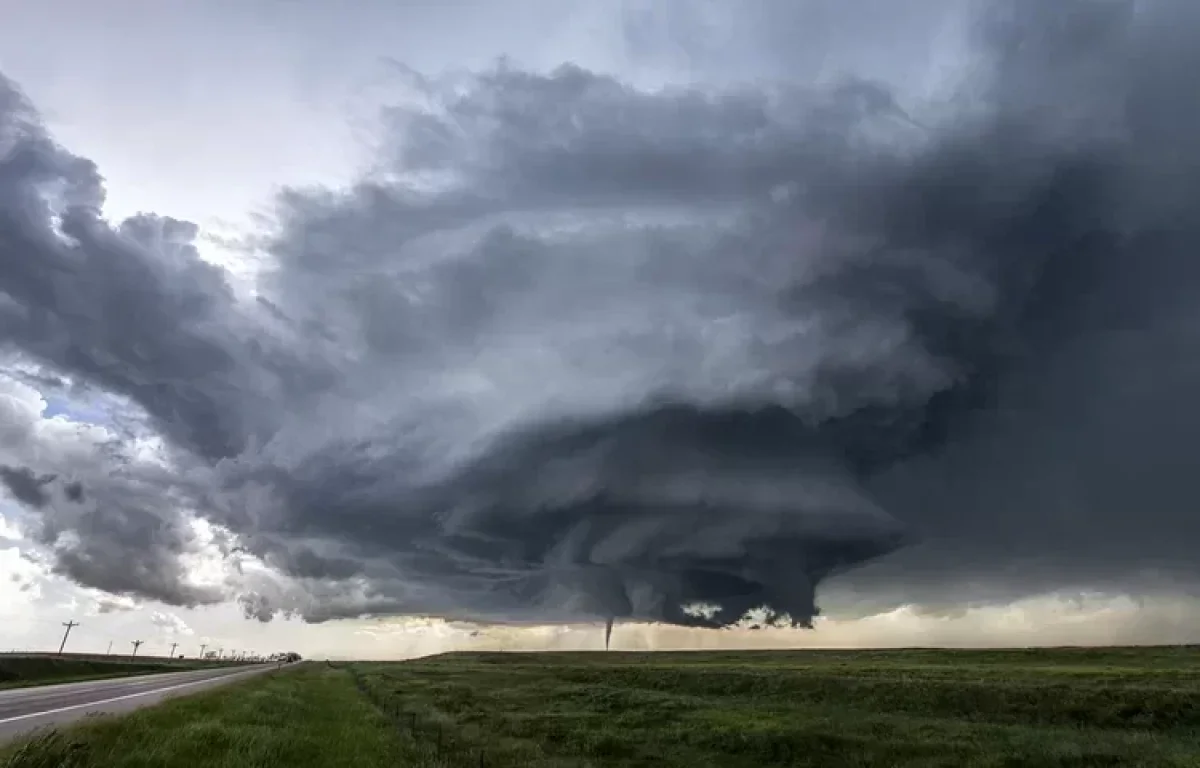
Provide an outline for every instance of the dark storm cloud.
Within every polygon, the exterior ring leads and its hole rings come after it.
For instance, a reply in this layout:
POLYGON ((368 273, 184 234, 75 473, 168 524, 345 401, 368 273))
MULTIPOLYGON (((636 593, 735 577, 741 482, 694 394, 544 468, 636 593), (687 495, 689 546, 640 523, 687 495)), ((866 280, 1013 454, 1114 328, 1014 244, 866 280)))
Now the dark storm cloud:
POLYGON ((0 482, 17 501, 38 509, 45 507, 50 501, 50 495, 46 487, 56 479, 56 475, 38 475, 28 468, 0 465, 0 482))
POLYGON ((224 524, 287 580, 248 575, 241 605, 252 619, 293 612, 315 621, 374 613, 421 613, 483 621, 552 621, 612 617, 724 626, 760 605, 804 623, 814 615, 817 584, 836 576, 888 600, 1002 598, 1058 587, 1136 585, 1150 571, 1195 585, 1200 526, 1188 508, 1200 482, 1188 444, 1200 423, 1195 403, 1199 232, 1190 208, 1200 187, 1200 105, 1187 80, 1196 65, 1200 12, 1184 2, 992 2, 975 36, 975 72, 952 103, 925 108, 863 79, 816 91, 788 84, 644 92, 574 66, 538 75, 506 65, 469 77, 410 80, 424 108, 393 108, 378 171, 346 192, 291 191, 279 199, 279 227, 258 243, 273 258, 255 301, 243 300, 192 249, 193 226, 149 215, 112 227, 99 218, 96 170, 51 144, 16 97, 8 96, 0 177, 0 325, 14 349, 136 401, 171 444, 177 474, 107 487, 88 475, 87 511, 49 505, 41 511, 48 540, 84 542, 59 551, 59 569, 100 589, 194 603, 175 566, 190 544, 180 508, 224 524), (116 566, 129 551, 144 552, 139 570, 116 566))
POLYGON ((85 499, 84 485, 78 481, 72 481, 63 486, 64 495, 71 501, 78 503, 82 503, 85 499))
MULTIPOLYGON (((52 502, 51 488, 59 476, 51 473, 39 475, 27 467, 13 467, 0 464, 0 482, 18 502, 40 510, 52 502)), ((84 500, 84 491, 82 483, 78 481, 59 483, 64 499, 81 504, 84 500)))
POLYGON ((282 361, 258 325, 246 325, 246 313, 237 305, 223 272, 200 259, 193 243, 198 231, 194 224, 148 214, 135 216, 112 226, 100 216, 104 193, 98 172, 91 162, 70 155, 49 140, 15 87, 0 80, 0 139, 0 281, 7 299, 0 303, 0 339, 26 354, 138 402, 176 444, 212 460, 239 452, 248 438, 272 426, 258 420, 270 411, 262 402, 280 382, 303 371, 275 369, 282 361))
POLYGON ((116 595, 151 598, 173 604, 192 606, 221 601, 220 589, 194 586, 189 580, 188 570, 182 558, 196 550, 196 537, 177 511, 159 506, 178 503, 177 495, 167 490, 141 488, 116 481, 82 505, 65 505, 52 516, 42 516, 45 523, 38 533, 37 539, 52 548, 55 556, 54 570, 82 584, 116 595))
MULTIPOLYGON (((114 225, 100 217, 104 191, 95 167, 51 142, 16 87, 0 79, 0 241, 0 351, 31 358, 95 387, 133 401, 167 439, 167 450, 177 474, 170 477, 130 455, 143 430, 114 412, 108 428, 131 444, 98 445, 92 455, 49 456, 24 415, 0 402, 5 448, 23 460, 41 454, 39 464, 73 478, 61 488, 69 504, 51 505, 48 486, 29 482, 37 467, 6 474, 5 483, 20 500, 39 511, 37 538, 55 550, 58 570, 84 584, 118 594, 147 596, 186 605, 220 600, 219 591, 191 586, 181 556, 197 548, 187 517, 200 505, 214 515, 208 484, 190 479, 187 472, 237 452, 272 426, 267 419, 279 413, 263 404, 282 390, 292 393, 312 381, 303 354, 280 353, 272 336, 251 319, 254 310, 238 306, 222 272, 201 260, 193 244, 196 226, 165 217, 141 214, 114 225)), ((15 368, 14 378, 29 381, 29 374, 15 368)))

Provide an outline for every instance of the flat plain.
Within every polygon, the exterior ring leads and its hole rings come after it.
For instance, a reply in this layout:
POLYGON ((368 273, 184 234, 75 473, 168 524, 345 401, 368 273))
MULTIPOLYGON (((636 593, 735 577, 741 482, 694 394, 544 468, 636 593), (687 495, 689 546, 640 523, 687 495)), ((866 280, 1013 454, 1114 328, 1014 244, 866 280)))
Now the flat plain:
POLYGON ((747 766, 1200 766, 1200 647, 977 651, 918 650, 853 652, 533 653, 452 654, 399 663, 310 664, 149 709, 122 719, 100 720, 9 754, 10 768, 118 766, 386 766, 747 766))

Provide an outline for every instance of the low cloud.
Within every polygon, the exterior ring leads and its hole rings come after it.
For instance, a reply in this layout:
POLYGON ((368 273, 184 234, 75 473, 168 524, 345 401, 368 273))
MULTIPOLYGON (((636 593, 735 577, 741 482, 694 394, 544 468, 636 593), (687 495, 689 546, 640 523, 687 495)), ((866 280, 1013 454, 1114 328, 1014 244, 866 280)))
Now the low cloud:
POLYGON ((95 614, 123 613, 135 610, 139 607, 137 601, 127 598, 116 596, 99 596, 93 600, 95 614))

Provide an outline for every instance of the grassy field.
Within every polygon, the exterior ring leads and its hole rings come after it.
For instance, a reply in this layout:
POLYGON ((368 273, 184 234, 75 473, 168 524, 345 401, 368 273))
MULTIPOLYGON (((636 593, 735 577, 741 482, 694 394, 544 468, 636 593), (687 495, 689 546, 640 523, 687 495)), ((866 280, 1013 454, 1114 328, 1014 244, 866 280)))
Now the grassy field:
POLYGON ((9 759, 7 768, 195 766, 471 766, 538 768, 598 766, 830 766, 1200 766, 1200 648, 999 651, 489 654, 454 654, 405 663, 364 663, 335 668, 314 663, 174 702, 124 718, 90 723, 9 759))
POLYGON ((416 736, 408 746, 411 765, 429 764, 439 738, 451 764, 475 765, 471 755, 481 749, 494 766, 857 766, 1200 766, 1200 648, 953 652, 949 651, 644 654, 618 653, 449 655, 410 663, 358 666, 365 689, 405 728, 416 714, 416 736))
POLYGON ((114 660, 44 656, 7 655, 0 655, 0 690, 25 686, 84 681, 162 672, 169 672, 208 667, 214 663, 190 659, 186 660, 149 659, 136 661, 121 657, 114 660))

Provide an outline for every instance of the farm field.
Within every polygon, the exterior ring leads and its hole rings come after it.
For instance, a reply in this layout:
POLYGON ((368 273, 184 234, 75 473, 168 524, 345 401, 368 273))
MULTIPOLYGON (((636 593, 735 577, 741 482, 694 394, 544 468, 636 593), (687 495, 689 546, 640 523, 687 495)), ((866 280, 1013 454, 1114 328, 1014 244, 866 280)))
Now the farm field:
POLYGON ((147 657, 143 659, 130 659, 126 657, 115 657, 0 654, 0 690, 29 686, 97 680, 162 672, 176 672, 184 670, 208 668, 223 663, 188 659, 168 659, 164 657, 147 657))
POLYGON ((1200 766, 1200 648, 1062 649, 1063 650, 818 652, 454 654, 396 663, 307 664, 143 710, 127 717, 96 720, 0 756, 5 768, 132 766, 489 766, 494 767, 689 766, 1200 766))

